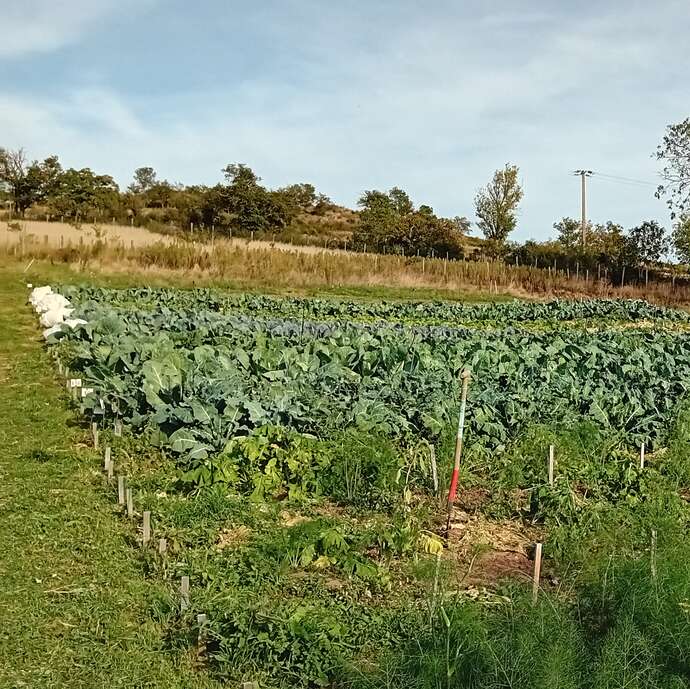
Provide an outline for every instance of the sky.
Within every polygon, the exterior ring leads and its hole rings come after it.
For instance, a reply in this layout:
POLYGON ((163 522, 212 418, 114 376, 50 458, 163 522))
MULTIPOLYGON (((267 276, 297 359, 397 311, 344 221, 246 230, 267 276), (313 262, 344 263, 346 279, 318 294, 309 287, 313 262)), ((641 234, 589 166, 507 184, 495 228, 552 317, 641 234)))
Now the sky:
POLYGON ((221 169, 230 162, 248 163, 269 187, 308 181, 336 202, 353 208, 364 189, 404 188, 417 204, 430 204, 440 216, 473 215, 473 196, 505 163, 518 164, 525 194, 513 240, 546 239, 554 234, 552 224, 563 216, 580 217, 580 182, 571 171, 582 168, 635 181, 621 181, 595 175, 588 182, 588 217, 596 223, 611 219, 629 227, 649 218, 671 225, 665 203, 654 198, 660 165, 652 156, 668 125, 690 116, 690 3, 686 0, 602 0, 594 4, 563 0, 437 0, 430 2, 403 0, 255 0, 249 3, 232 0, 0 0, 0 147, 23 147, 32 159, 57 154, 65 167, 89 167, 127 186, 135 168, 147 165, 172 182, 214 184, 222 179, 221 169))

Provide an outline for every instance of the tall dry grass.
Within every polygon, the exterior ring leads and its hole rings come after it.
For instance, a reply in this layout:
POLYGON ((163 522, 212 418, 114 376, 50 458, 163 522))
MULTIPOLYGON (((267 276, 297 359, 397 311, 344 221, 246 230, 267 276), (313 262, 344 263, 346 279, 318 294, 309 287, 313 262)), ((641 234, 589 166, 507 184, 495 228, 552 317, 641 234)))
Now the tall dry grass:
POLYGON ((444 291, 471 291, 543 298, 557 297, 640 298, 663 304, 690 304, 690 287, 650 281, 648 286, 613 287, 608 281, 594 277, 588 278, 550 269, 511 265, 495 261, 460 261, 345 252, 239 240, 218 242, 213 245, 171 239, 135 245, 98 239, 57 247, 44 239, 29 236, 22 241, 0 244, 5 254, 21 259, 43 259, 106 272, 170 273, 219 282, 283 288, 354 287, 422 288, 444 291))

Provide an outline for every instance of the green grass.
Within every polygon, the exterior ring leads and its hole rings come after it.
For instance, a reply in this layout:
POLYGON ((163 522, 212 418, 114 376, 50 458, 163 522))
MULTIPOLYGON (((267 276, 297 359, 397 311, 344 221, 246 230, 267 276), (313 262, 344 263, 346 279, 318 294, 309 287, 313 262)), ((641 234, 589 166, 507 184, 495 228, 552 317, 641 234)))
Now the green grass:
POLYGON ((55 687, 213 687, 213 683, 195 666, 193 655, 167 650, 166 630, 153 621, 151 611, 155 601, 169 592, 166 585, 146 581, 137 552, 131 545, 135 530, 115 509, 112 491, 106 490, 99 472, 100 457, 88 447, 86 430, 79 425, 40 339, 34 316, 26 304, 25 276, 15 266, 3 265, 0 275, 0 618, 0 687, 50 688, 55 687))

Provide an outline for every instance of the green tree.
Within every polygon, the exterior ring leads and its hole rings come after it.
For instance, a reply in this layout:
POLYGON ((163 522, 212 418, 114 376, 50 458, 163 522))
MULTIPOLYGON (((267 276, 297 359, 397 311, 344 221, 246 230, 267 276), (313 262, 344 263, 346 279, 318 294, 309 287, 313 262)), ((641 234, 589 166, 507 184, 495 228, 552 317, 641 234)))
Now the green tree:
POLYGON ((664 163, 661 175, 665 183, 659 186, 656 193, 657 198, 667 195, 667 204, 671 211, 672 220, 679 213, 690 211, 690 117, 681 122, 668 126, 662 142, 657 149, 656 158, 664 163))
POLYGON ((157 175, 155 171, 152 167, 139 167, 134 172, 134 180, 128 189, 133 193, 142 194, 147 192, 157 184, 157 175))
POLYGON ((89 167, 78 170, 71 168, 64 171, 58 178, 54 194, 48 199, 50 203, 57 212, 63 215, 79 219, 88 217, 91 213, 98 214, 111 213, 118 208, 120 198, 118 186, 110 175, 97 175, 89 167))
POLYGON ((42 202, 55 191, 62 169, 57 156, 48 157, 43 162, 33 161, 29 165, 23 149, 12 150, 0 149, 0 181, 8 190, 18 212, 22 213, 36 203, 42 202))
POLYGON ((676 254, 681 261, 686 264, 690 264, 690 214, 680 217, 674 225, 672 232, 672 243, 676 254))
POLYGON ((227 184, 217 185, 206 193, 203 208, 203 219, 206 224, 219 223, 244 232, 275 232, 284 229, 291 220, 293 211, 280 192, 272 192, 259 184, 260 179, 246 164, 234 163, 226 166, 223 171, 227 184))
POLYGON ((437 217, 430 206, 422 205, 416 210, 410 196, 404 191, 396 186, 386 193, 376 190, 367 190, 360 198, 358 204, 361 208, 359 225, 353 237, 354 242, 360 245, 366 244, 371 250, 382 250, 395 251, 409 255, 418 252, 423 255, 437 254, 457 257, 462 251, 461 237, 469 230, 469 221, 465 218, 457 217, 451 220, 437 217))
MULTIPOLYGON (((565 217, 553 224, 553 228, 558 232, 557 240, 565 250, 573 250, 582 244, 582 227, 581 222, 569 217, 565 217)), ((591 234, 591 225, 589 222, 586 229, 588 236, 591 234)))
POLYGON ((478 226, 487 239, 500 245, 504 243, 510 233, 515 229, 517 222, 517 208, 523 197, 523 191, 518 182, 518 170, 517 166, 506 164, 503 169, 496 170, 492 179, 486 186, 478 192, 475 198, 475 212, 479 219, 478 226))
POLYGON ((669 244, 665 229, 654 220, 650 220, 643 222, 639 225, 630 229, 628 233, 628 237, 632 245, 636 259, 646 265, 653 263, 658 262, 661 258, 669 249, 669 244))

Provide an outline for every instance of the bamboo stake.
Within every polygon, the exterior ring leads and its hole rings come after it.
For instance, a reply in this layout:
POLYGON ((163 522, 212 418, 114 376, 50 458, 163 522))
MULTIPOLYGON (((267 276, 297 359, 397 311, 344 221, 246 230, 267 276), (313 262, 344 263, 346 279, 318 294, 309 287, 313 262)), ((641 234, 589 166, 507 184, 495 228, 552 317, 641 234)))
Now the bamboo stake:
POLYGON ((540 578, 542 554, 542 543, 537 543, 535 549, 535 554, 533 574, 532 599, 535 604, 538 598, 540 578))
POLYGON ((452 511, 456 496, 458 479, 463 446, 467 394, 470 380, 470 370, 464 369, 461 375, 462 382, 461 403, 460 413, 458 422, 454 461, 454 465, 448 497, 448 512, 446 528, 446 532, 449 532, 452 511))

